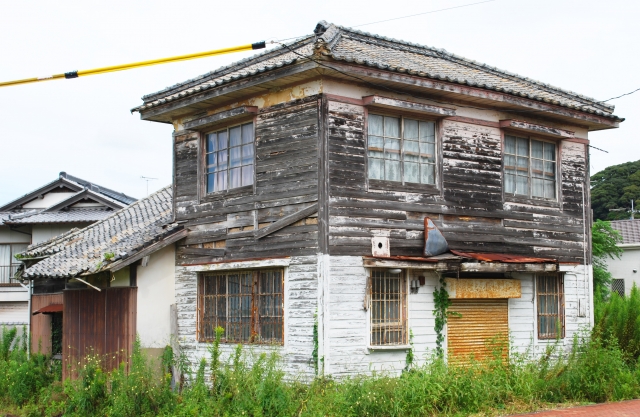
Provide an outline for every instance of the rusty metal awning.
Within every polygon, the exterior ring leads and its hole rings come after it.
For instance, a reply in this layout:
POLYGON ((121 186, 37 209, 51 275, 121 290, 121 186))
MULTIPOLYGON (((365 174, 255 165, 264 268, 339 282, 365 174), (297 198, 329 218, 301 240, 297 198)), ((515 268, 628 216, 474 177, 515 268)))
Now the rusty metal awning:
POLYGON ((59 313, 63 312, 63 304, 51 304, 38 310, 33 313, 32 315, 43 314, 48 314, 59 313))
POLYGON ((517 263, 557 263, 556 259, 531 257, 521 255, 494 253, 484 253, 466 252, 451 250, 451 253, 465 258, 469 258, 485 262, 517 263))

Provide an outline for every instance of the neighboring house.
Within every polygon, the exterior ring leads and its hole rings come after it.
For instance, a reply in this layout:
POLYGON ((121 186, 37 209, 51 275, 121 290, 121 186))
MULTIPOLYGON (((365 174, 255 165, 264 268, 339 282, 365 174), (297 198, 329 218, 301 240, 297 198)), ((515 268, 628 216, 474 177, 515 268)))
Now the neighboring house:
POLYGON ((105 354, 114 359, 107 364, 109 368, 116 366, 130 354, 134 338, 139 334, 142 348, 157 356, 170 341, 170 307, 174 302, 175 253, 173 243, 186 235, 186 231, 172 220, 172 192, 169 186, 85 228, 71 232, 47 242, 31 246, 22 255, 23 266, 18 273, 19 278, 37 282, 47 280, 59 282, 64 289, 57 299, 50 298, 40 305, 41 312, 46 314, 54 310, 62 312, 62 354, 64 375, 69 375, 68 364, 74 364, 87 353, 105 354))
POLYGON ((622 237, 622 243, 617 245, 624 251, 618 260, 618 258, 607 258, 607 267, 613 278, 612 285, 612 290, 617 292, 621 295, 629 294, 634 284, 640 287, 640 248, 640 220, 617 220, 610 222, 612 228, 619 231, 622 237))
MULTIPOLYGON (((76 228, 81 228, 104 218, 136 200, 124 194, 95 184, 61 171, 57 179, 11 202, 0 207, 0 325, 29 325, 29 289, 12 279, 20 263, 14 256, 26 249, 28 245, 46 241, 57 235, 76 228)), ((50 282, 42 282, 33 289, 35 294, 62 291, 50 282)), ((32 323, 37 327, 51 328, 51 317, 35 316, 32 323)), ((59 316, 53 315, 54 319, 59 321, 59 316)))
POLYGON ((487 356, 489 339, 505 342, 509 333, 514 351, 541 351, 560 338, 560 344, 569 347, 575 334, 593 324, 588 159, 589 131, 617 128, 622 119, 614 115, 612 105, 436 49, 320 22, 312 35, 149 95, 134 110, 145 120, 174 124, 174 218, 189 232, 176 248, 176 289, 178 339, 182 351, 196 367, 219 326, 225 328, 223 351, 230 352, 236 343, 250 344, 255 351, 275 349, 282 354, 287 373, 313 375, 314 348, 321 373, 339 376, 381 371, 400 372, 412 340, 418 362, 436 348, 434 290, 445 280, 454 312, 444 332, 448 359, 487 356), (446 238, 450 251, 435 257, 424 256, 426 217, 430 218, 446 238))

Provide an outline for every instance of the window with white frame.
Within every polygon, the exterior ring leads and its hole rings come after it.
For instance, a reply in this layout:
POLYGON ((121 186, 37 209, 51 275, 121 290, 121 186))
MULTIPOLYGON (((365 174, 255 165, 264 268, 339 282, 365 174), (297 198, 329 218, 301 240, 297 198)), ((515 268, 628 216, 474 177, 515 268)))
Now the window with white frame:
POLYGON ((221 326, 224 330, 223 340, 227 342, 248 343, 283 343, 284 307, 284 283, 282 270, 245 270, 200 274, 198 285, 198 341, 207 342, 214 340, 216 328, 221 326))
POLYGON ((404 273, 393 274, 388 270, 379 270, 375 269, 371 271, 369 286, 370 312, 370 346, 383 346, 404 345, 408 344, 407 313, 407 291, 404 273))
POLYGON ((254 181, 254 127, 252 122, 212 132, 206 135, 205 170, 206 193, 212 193, 252 185, 254 181))
POLYGON ((536 276, 537 321, 538 325, 538 339, 547 339, 564 338, 565 334, 565 315, 564 284, 562 274, 544 274, 536 276))
POLYGON ((435 122, 416 120, 407 118, 373 114, 368 115, 368 141, 367 145, 368 167, 368 179, 390 181, 403 183, 428 184, 436 184, 436 149, 435 122))
POLYGON ((27 243, 21 243, 17 244, 0 244, 0 284, 15 283, 17 281, 11 281, 11 279, 15 274, 20 263, 15 257, 15 255, 26 250, 28 245, 27 243))
POLYGON ((505 135, 504 168, 504 190, 507 195, 557 200, 556 181, 556 144, 528 138, 505 135))

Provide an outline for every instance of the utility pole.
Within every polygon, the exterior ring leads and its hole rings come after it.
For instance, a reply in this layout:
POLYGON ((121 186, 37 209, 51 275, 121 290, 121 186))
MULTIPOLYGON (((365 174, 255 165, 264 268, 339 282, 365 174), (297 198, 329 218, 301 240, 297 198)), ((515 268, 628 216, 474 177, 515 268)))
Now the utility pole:
POLYGON ((146 183, 147 197, 149 194, 148 188, 149 182, 149 181, 153 180, 157 180, 157 178, 148 177, 142 176, 139 177, 147 182, 146 183))

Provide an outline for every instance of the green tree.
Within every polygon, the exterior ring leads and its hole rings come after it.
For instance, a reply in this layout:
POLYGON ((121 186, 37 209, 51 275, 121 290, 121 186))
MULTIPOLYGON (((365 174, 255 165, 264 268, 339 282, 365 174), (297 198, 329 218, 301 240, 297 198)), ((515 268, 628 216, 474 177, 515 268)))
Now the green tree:
POLYGON ((635 161, 611 166, 595 174, 591 178, 591 201, 594 214, 594 218, 602 220, 611 220, 628 219, 630 214, 626 211, 631 208, 631 199, 640 202, 640 161, 635 161), (613 209, 618 211, 609 211, 613 209))
POLYGON ((600 220, 596 220, 592 228, 592 245, 594 293, 596 303, 605 299, 609 291, 608 289, 611 282, 611 275, 608 271, 606 262, 608 258, 612 259, 619 258, 623 251, 616 245, 622 242, 622 238, 619 232, 611 227, 609 222, 600 220))

